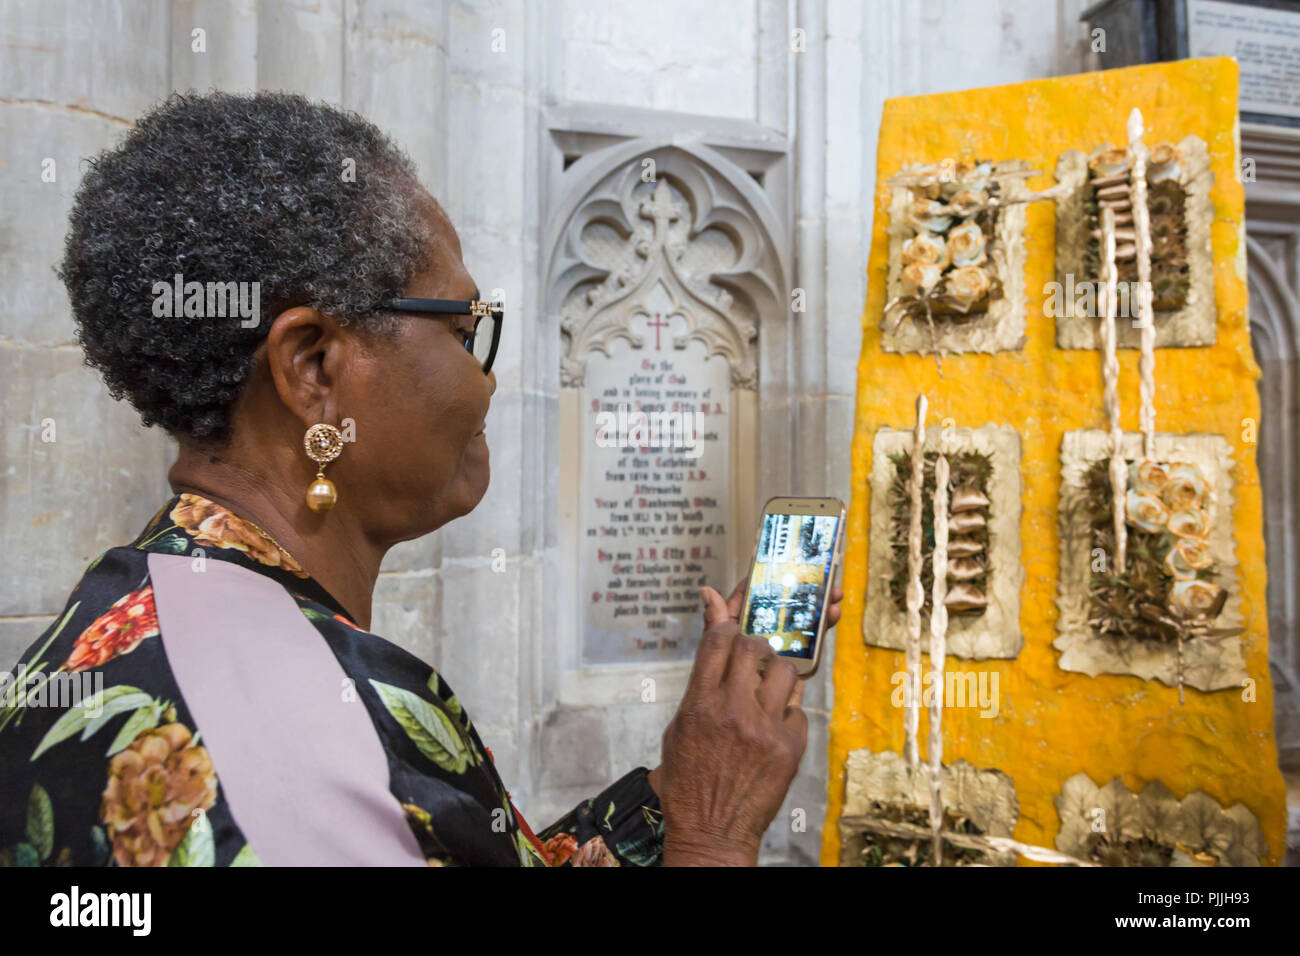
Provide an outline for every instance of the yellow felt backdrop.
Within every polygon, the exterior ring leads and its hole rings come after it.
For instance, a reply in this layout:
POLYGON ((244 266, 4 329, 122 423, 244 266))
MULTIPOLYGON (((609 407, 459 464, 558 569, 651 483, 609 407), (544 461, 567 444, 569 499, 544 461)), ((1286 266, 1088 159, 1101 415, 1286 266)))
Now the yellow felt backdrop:
MULTIPOLYGON (((837 629, 829 752, 830 779, 821 863, 837 864, 846 754, 855 748, 902 751, 902 711, 891 706, 891 675, 904 669, 903 653, 864 645, 861 635, 866 590, 872 437, 879 426, 912 427, 917 393, 929 396, 931 427, 950 417, 961 427, 1005 422, 1019 430, 1023 444, 1022 588, 1020 622, 1026 643, 1017 659, 977 662, 948 659, 947 670, 998 670, 1002 703, 997 718, 981 718, 976 707, 944 711, 944 763, 963 758, 979 769, 996 768, 1013 778, 1021 811, 1016 840, 1051 847, 1061 824, 1053 801, 1065 780, 1082 770, 1101 786, 1117 776, 1133 790, 1159 779, 1180 799, 1199 788, 1227 806, 1241 800, 1258 818, 1269 846, 1265 863, 1278 864, 1284 852, 1285 790, 1277 765, 1268 652, 1260 486, 1248 421, 1259 422, 1258 372, 1249 341, 1244 243, 1244 192, 1237 173, 1237 67, 1228 57, 1138 67, 1007 86, 886 101, 879 139, 875 213, 858 380, 843 618, 837 629), (1235 449, 1233 516, 1245 620, 1244 657, 1256 690, 1251 703, 1236 689, 1205 694, 1190 687, 1180 708, 1177 689, 1131 677, 1072 674, 1057 667, 1056 637, 1058 556, 1057 511, 1062 437, 1067 430, 1105 427, 1098 352, 1056 349, 1054 320, 1044 313, 1044 284, 1054 279, 1054 203, 1027 205, 1027 341, 1024 350, 946 358, 941 379, 930 356, 885 354, 880 347, 888 246, 888 178, 909 162, 1022 159, 1043 173, 1027 182, 1032 190, 1050 187, 1059 153, 1127 143, 1125 121, 1134 106, 1143 110, 1148 145, 1196 134, 1207 142, 1214 176, 1212 237, 1218 326, 1215 346, 1156 350, 1157 430, 1220 433, 1235 449)), ((1120 350, 1122 427, 1138 431, 1137 350, 1120 350)), ((923 760, 928 721, 922 710, 920 738, 923 760)))

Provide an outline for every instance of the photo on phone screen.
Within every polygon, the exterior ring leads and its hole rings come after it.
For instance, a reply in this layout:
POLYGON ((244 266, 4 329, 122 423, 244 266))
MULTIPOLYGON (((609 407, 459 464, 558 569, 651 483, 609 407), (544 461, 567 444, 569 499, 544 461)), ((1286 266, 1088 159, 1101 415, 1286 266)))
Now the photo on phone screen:
POLYGON ((751 574, 747 599, 741 618, 744 633, 765 638, 778 654, 812 659, 824 599, 829 586, 828 578, 834 558, 839 517, 807 514, 769 514, 764 514, 755 561, 751 574))

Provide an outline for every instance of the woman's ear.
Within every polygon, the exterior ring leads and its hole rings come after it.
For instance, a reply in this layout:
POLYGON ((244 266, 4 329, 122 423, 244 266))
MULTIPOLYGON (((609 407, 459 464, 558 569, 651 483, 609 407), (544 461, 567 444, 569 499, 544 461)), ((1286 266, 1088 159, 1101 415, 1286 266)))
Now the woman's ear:
POLYGON ((333 423, 333 416, 338 413, 337 389, 341 380, 341 370, 349 363, 348 351, 356 346, 335 319, 309 306, 297 306, 280 313, 273 321, 263 347, 271 380, 282 403, 306 426, 320 422, 333 423))

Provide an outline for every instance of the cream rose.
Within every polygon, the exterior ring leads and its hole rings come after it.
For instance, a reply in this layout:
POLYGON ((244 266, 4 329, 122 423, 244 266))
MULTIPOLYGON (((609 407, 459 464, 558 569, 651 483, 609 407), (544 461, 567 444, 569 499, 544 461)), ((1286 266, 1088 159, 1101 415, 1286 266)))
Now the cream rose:
POLYGON ((956 181, 963 183, 970 184, 972 180, 981 184, 986 178, 992 174, 992 164, 986 161, 978 163, 968 160, 957 162, 954 169, 956 181))
POLYGON ((902 248, 902 261, 904 265, 919 263, 923 265, 937 265, 941 269, 949 265, 949 254, 943 237, 926 232, 922 232, 904 242, 902 248))
POLYGON ((950 208, 961 218, 971 217, 980 211, 988 201, 987 196, 978 190, 967 188, 959 189, 948 201, 950 208))
POLYGON ((1193 539, 1179 539, 1166 556, 1165 563, 1172 575, 1178 580, 1190 580, 1196 578, 1196 571, 1210 567, 1214 561, 1213 553, 1205 542, 1193 539))
POLYGON ((900 278, 904 293, 910 295, 923 295, 933 288, 940 280, 943 270, 937 265, 914 262, 903 268, 900 278))
POLYGON ((912 203, 909 218, 909 224, 919 231, 936 232, 943 232, 951 225, 953 218, 952 212, 943 202, 924 198, 915 198, 912 203))
POLYGON ((969 265, 957 268, 947 275, 944 290, 946 296, 961 312, 966 312, 983 298, 990 288, 990 281, 986 272, 978 266, 969 265))
POLYGON ((1171 591, 1169 601, 1171 609, 1179 616, 1184 618, 1205 617, 1214 618, 1222 606, 1225 594, 1220 587, 1212 583, 1198 580, 1183 580, 1175 582, 1171 591))
POLYGON ((1155 533, 1163 532, 1170 513, 1158 497, 1129 490, 1126 496, 1125 505, 1127 522, 1144 531, 1155 533))
POLYGON ((1175 463, 1170 466, 1168 482, 1162 491, 1163 499, 1172 511, 1200 508, 1206 499, 1208 486, 1199 468, 1193 463, 1175 463))
POLYGON ((947 239, 947 248, 955 266, 977 266, 986 263, 985 240, 984 233, 977 223, 969 222, 950 230, 947 239))
POLYGON ((1095 177, 1100 178, 1118 175, 1128 168, 1128 155, 1126 149, 1113 147, 1101 151, 1091 158, 1088 164, 1095 177))
POLYGON ((1159 495, 1167 484, 1169 479, 1169 471, 1165 465, 1149 460, 1144 460, 1132 469, 1133 482, 1136 489, 1140 494, 1148 494, 1159 495))
POLYGON ((1192 508, 1176 511, 1171 513, 1167 523, 1169 531, 1180 538, 1195 539, 1203 539, 1207 537, 1211 529, 1211 521, 1209 515, 1201 509, 1192 508))
POLYGON ((1151 148, 1149 155, 1149 163, 1147 173, 1148 182, 1154 183, 1168 179, 1177 179, 1180 175, 1180 151, 1178 147, 1169 143, 1160 143, 1151 148))

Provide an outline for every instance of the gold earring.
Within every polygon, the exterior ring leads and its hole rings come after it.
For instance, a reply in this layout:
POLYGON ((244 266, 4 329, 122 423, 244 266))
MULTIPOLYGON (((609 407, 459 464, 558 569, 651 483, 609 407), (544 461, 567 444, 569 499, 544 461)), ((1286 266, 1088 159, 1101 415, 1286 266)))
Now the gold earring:
POLYGON ((330 424, 318 423, 308 429, 304 437, 304 447, 307 455, 319 465, 317 474, 306 492, 306 503, 311 510, 318 513, 323 513, 331 509, 337 501, 337 491, 335 485, 324 476, 325 465, 341 455, 343 441, 341 433, 338 428, 330 424))

